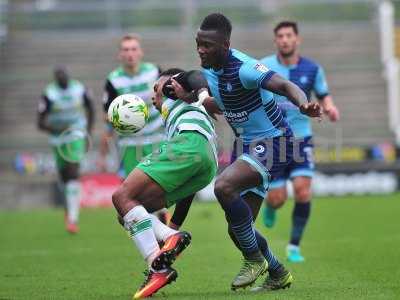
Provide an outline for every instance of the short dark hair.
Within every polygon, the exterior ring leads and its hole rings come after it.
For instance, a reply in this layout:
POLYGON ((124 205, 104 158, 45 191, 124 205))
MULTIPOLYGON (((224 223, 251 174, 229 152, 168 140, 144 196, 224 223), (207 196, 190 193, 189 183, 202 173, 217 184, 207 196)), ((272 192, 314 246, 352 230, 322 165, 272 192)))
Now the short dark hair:
POLYGON ((186 72, 182 69, 178 68, 170 68, 166 70, 161 72, 159 75, 159 77, 166 76, 173 76, 178 74, 181 73, 186 72))
POLYGON ((135 33, 128 33, 130 34, 126 34, 123 36, 122 37, 119 42, 119 46, 121 47, 122 43, 126 41, 134 40, 138 42, 140 45, 141 43, 141 39, 140 35, 139 35, 135 33))
POLYGON ((57 66, 56 64, 53 68, 53 73, 63 72, 64 73, 68 73, 68 69, 65 65, 59 64, 57 66))
POLYGON ((201 31, 202 30, 215 30, 220 33, 229 40, 231 35, 232 30, 232 26, 230 21, 227 17, 220 13, 213 13, 208 15, 207 15, 203 20, 200 26, 201 31))
POLYGON ((282 28, 284 28, 288 27, 292 28, 296 35, 298 34, 298 26, 296 22, 292 21, 282 21, 275 26, 274 30, 274 34, 276 35, 278 31, 282 28))

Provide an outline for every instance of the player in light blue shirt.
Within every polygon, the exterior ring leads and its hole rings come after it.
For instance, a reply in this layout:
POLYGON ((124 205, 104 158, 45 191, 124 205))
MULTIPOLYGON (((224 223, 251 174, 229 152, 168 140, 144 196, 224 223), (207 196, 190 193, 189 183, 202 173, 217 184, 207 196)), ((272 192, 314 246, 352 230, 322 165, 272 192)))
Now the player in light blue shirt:
POLYGON ((230 47, 231 22, 221 14, 215 13, 207 16, 202 23, 196 37, 197 49, 205 77, 212 95, 237 137, 232 158, 232 164, 221 173, 216 180, 214 192, 221 206, 224 210, 229 227, 229 234, 244 256, 244 263, 239 273, 232 282, 232 289, 243 288, 251 284, 268 269, 269 274, 261 288, 276 289, 288 287, 293 280, 291 274, 277 260, 270 250, 265 240, 254 228, 253 222, 257 215, 263 200, 271 178, 282 176, 281 173, 292 160, 293 154, 293 136, 271 91, 285 96, 304 113, 312 117, 320 117, 320 107, 318 103, 309 103, 305 94, 299 87, 270 70, 259 61, 241 52, 230 47))
MULTIPOLYGON (((311 119, 303 114, 285 96, 273 95, 282 111, 296 139, 295 147, 297 156, 281 175, 273 180, 268 193, 267 204, 264 211, 264 224, 268 227, 272 227, 275 222, 275 210, 283 205, 287 198, 286 182, 289 178, 293 182, 295 203, 292 219, 292 227, 290 241, 287 247, 287 259, 292 262, 302 262, 305 258, 301 255, 299 246, 304 230, 310 215, 311 183, 314 170, 311 119)), ((270 69, 299 86, 310 100, 313 92, 323 108, 324 112, 332 122, 338 121, 339 112, 334 104, 330 95, 324 72, 321 66, 309 59, 299 55, 298 47, 300 42, 297 23, 286 21, 278 24, 274 30, 277 54, 265 57, 260 61, 270 69)))

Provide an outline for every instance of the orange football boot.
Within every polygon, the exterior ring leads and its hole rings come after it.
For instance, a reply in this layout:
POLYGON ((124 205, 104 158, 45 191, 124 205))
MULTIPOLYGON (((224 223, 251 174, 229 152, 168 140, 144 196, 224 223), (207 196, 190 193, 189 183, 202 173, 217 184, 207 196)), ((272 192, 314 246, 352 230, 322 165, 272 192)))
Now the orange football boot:
POLYGON ((64 219, 65 227, 66 231, 72 234, 75 234, 79 232, 79 228, 77 224, 69 221, 66 212, 64 215, 64 219))
POLYGON ((133 299, 140 299, 152 296, 155 293, 160 289, 166 285, 176 280, 178 275, 176 270, 172 268, 167 268, 166 270, 161 272, 147 271, 145 273, 147 277, 141 287, 137 291, 133 297, 133 299))
POLYGON ((151 266, 155 270, 161 270, 170 267, 182 251, 188 247, 191 241, 191 235, 187 232, 183 231, 175 234, 171 236, 167 239, 162 247, 153 261, 151 266))

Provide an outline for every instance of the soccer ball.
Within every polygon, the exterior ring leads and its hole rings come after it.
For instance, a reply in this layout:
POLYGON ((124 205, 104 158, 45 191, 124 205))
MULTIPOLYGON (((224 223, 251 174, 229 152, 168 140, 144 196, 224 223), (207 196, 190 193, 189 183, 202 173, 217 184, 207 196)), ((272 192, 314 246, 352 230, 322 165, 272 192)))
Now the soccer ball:
POLYGON ((117 97, 112 101, 108 109, 108 119, 109 121, 117 132, 122 135, 126 135, 133 134, 138 132, 144 127, 149 116, 149 112, 148 108, 146 104, 139 96, 132 94, 125 94, 117 97))

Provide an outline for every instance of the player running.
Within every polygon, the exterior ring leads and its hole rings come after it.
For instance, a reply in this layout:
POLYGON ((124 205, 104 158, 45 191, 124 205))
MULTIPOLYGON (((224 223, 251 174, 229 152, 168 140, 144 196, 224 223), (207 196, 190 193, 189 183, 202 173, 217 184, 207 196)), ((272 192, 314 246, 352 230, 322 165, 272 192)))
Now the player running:
POLYGON ((208 115, 203 107, 188 104, 180 100, 171 100, 164 95, 169 95, 167 81, 173 76, 183 71, 179 69, 170 69, 160 74, 160 79, 155 83, 153 101, 154 105, 162 114, 165 124, 167 142, 162 144, 158 153, 152 153, 136 166, 113 195, 113 203, 120 216, 123 220, 125 229, 129 231, 131 237, 141 254, 148 264, 149 270, 145 281, 133 297, 137 299, 150 296, 177 277, 177 272, 170 267, 177 255, 189 245, 191 237, 189 233, 176 231, 165 225, 150 213, 163 208, 172 206, 179 200, 192 197, 195 193, 210 183, 217 171, 216 145, 214 127, 208 115), (163 247, 159 249, 159 242, 165 243, 163 247))
POLYGON ((319 117, 321 113, 319 103, 309 103, 303 91, 294 84, 284 79, 258 61, 235 49, 230 48, 230 38, 232 27, 230 21, 222 14, 215 13, 207 16, 202 22, 196 38, 197 48, 203 70, 213 97, 237 136, 236 150, 232 157, 232 164, 217 177, 214 193, 225 212, 230 234, 242 252, 244 259, 242 267, 230 286, 235 289, 251 285, 262 274, 269 270, 269 275, 260 289, 276 289, 289 287, 293 280, 291 274, 280 264, 270 250, 266 241, 254 228, 253 220, 257 215, 271 178, 279 177, 281 172, 292 160, 293 151, 292 134, 270 91, 284 95, 305 114, 311 117, 319 117))
POLYGON ((78 222, 79 218, 80 198, 79 168, 80 162, 84 157, 88 146, 86 144, 87 134, 91 132, 94 119, 94 110, 92 104, 92 98, 88 90, 78 81, 70 78, 66 68, 61 66, 54 69, 54 82, 50 83, 45 89, 38 107, 38 128, 50 134, 49 142, 52 146, 60 179, 62 181, 66 204, 65 226, 67 231, 73 234, 79 232, 78 222))
MULTIPOLYGON (((310 118, 300 112, 298 108, 283 96, 275 95, 274 96, 296 138, 295 147, 297 156, 278 177, 274 178, 269 187, 268 196, 263 214, 264 225, 272 229, 276 218, 276 210, 284 204, 287 198, 286 182, 290 179, 293 183, 295 204, 292 215, 292 226, 290 240, 286 249, 287 259, 291 262, 302 262, 305 258, 301 255, 299 245, 306 225, 310 216, 311 202, 311 184, 314 171, 313 150, 312 131, 310 118)), ((300 40, 297 23, 286 21, 280 23, 274 28, 275 42, 277 49, 277 54, 265 57, 260 61, 270 69, 299 86, 304 92, 309 100, 313 91, 325 113, 333 123, 339 119, 339 113, 330 95, 324 72, 321 66, 311 60, 299 55, 300 40)))
MULTIPOLYGON (((150 109, 150 116, 145 128, 138 133, 130 136, 118 136, 118 147, 120 152, 122 165, 122 177, 126 177, 134 168, 142 158, 158 149, 160 143, 165 139, 162 119, 160 113, 151 104, 151 98, 153 86, 159 75, 159 69, 155 64, 142 61, 144 54, 139 36, 135 34, 129 34, 122 37, 119 44, 118 58, 122 64, 117 68, 109 73, 105 84, 104 99, 103 107, 106 115, 110 103, 119 95, 130 93, 136 94, 148 104, 150 109)), ((106 155, 108 151, 109 142, 113 136, 113 130, 105 115, 106 125, 101 141, 99 164, 101 168, 105 170, 106 155)), ((169 218, 169 213, 166 209, 156 214, 166 223, 169 218)))

